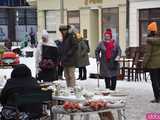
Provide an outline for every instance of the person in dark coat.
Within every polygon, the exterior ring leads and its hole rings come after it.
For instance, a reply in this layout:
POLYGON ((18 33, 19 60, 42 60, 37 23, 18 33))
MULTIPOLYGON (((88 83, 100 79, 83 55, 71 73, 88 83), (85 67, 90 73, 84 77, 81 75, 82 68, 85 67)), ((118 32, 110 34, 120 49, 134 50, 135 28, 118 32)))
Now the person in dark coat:
POLYGON ((63 76, 63 72, 64 68, 62 64, 61 58, 62 56, 62 40, 55 40, 55 42, 58 48, 59 54, 60 55, 59 58, 58 71, 58 79, 63 80, 64 80, 63 76))
POLYGON ((35 39, 36 35, 35 32, 34 32, 32 27, 31 26, 31 30, 29 34, 30 37, 31 47, 36 47, 36 37, 35 39))
MULTIPOLYGON (((24 94, 30 92, 34 89, 38 89, 40 88, 38 83, 36 79, 32 77, 31 71, 26 65, 22 64, 17 64, 19 65, 16 65, 11 73, 11 78, 7 80, 7 81, 3 89, 2 88, 1 97, 1 103, 3 107, 6 106, 14 106, 14 103, 12 95, 15 93, 19 93, 24 94)), ((42 106, 39 104, 35 104, 30 106, 22 105, 18 106, 20 112, 28 112, 32 114, 32 118, 34 115, 34 117, 39 116, 42 112, 42 106)))
POLYGON ((119 46, 112 38, 112 33, 111 29, 107 29, 105 33, 104 32, 105 40, 100 42, 97 47, 95 51, 96 58, 98 65, 100 62, 100 75, 105 78, 105 82, 106 88, 110 89, 111 90, 115 90, 116 88, 116 82, 119 69, 119 64, 117 60, 120 58, 121 54, 121 50, 119 46))
POLYGON ((153 91, 154 95, 154 99, 149 102, 154 103, 160 103, 160 61, 159 63, 160 59, 160 36, 158 35, 157 34, 157 24, 156 22, 152 22, 148 25, 148 29, 149 33, 147 38, 147 42, 145 51, 143 65, 145 70, 149 71, 152 84, 153 91))
POLYGON ((49 82, 53 81, 58 80, 58 74, 57 67, 59 63, 59 52, 57 47, 54 41, 49 41, 48 36, 48 32, 44 30, 43 32, 42 39, 42 43, 39 43, 37 47, 36 54, 36 69, 37 79, 41 81, 42 79, 45 82, 49 82))
POLYGON ((86 66, 89 65, 89 56, 88 55, 89 51, 89 47, 86 42, 79 33, 77 33, 78 43, 79 41, 78 46, 78 61, 77 66, 79 69, 79 75, 78 79, 82 80, 86 80, 87 76, 87 71, 86 66))
POLYGON ((77 55, 78 45, 78 41, 76 40, 76 36, 73 32, 69 32, 70 26, 68 25, 62 25, 59 27, 59 31, 61 32, 63 40, 62 43, 62 64, 64 67, 64 75, 67 83, 67 87, 74 87, 75 85, 75 67, 77 63, 77 55))

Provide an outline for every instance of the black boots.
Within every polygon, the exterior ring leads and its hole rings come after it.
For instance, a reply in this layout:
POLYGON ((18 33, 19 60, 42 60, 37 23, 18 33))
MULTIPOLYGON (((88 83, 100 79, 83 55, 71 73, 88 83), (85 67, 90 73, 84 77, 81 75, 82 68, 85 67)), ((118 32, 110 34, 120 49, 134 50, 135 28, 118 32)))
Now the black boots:
POLYGON ((115 90, 116 88, 116 77, 112 77, 110 78, 106 77, 105 79, 105 83, 106 89, 115 90))
POLYGON ((77 80, 86 80, 87 78, 87 72, 86 67, 80 67, 79 70, 79 76, 77 80))

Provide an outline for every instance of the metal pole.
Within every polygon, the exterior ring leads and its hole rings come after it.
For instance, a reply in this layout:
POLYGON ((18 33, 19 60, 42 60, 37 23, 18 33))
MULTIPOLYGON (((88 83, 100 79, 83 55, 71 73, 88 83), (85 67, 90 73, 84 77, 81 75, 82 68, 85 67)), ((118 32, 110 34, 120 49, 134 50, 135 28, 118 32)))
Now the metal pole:
POLYGON ((60 0, 60 14, 61 20, 61 24, 64 24, 64 0, 60 0))

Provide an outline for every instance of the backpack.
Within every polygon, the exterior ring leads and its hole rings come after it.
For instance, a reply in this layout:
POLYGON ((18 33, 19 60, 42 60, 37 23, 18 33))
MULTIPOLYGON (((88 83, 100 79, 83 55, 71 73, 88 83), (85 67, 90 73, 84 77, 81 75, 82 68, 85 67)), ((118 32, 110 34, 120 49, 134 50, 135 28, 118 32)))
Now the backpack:
POLYGON ((20 112, 17 107, 13 106, 5 106, 2 108, 1 115, 1 120, 16 120, 17 118, 17 114, 19 116, 20 120, 29 120, 29 116, 24 112, 20 112))

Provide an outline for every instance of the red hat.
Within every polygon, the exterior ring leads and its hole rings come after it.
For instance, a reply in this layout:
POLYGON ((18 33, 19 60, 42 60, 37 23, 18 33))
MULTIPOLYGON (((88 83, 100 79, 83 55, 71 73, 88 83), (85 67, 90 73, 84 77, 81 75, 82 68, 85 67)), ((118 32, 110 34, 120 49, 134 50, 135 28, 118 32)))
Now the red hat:
POLYGON ((109 29, 106 29, 105 33, 104 31, 104 35, 108 34, 109 35, 110 35, 111 40, 112 38, 112 31, 109 27, 109 29))

